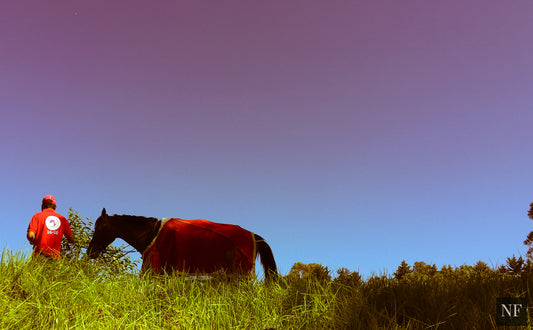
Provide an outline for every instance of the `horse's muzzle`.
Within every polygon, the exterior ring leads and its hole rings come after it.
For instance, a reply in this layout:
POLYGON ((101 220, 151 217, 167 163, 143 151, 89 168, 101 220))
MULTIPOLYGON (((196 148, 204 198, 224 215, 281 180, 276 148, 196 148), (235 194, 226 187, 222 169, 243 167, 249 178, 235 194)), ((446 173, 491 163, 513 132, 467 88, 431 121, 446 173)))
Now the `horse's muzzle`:
POLYGON ((101 251, 99 251, 93 248, 89 247, 87 250, 87 255, 92 259, 94 259, 98 257, 101 253, 101 251))

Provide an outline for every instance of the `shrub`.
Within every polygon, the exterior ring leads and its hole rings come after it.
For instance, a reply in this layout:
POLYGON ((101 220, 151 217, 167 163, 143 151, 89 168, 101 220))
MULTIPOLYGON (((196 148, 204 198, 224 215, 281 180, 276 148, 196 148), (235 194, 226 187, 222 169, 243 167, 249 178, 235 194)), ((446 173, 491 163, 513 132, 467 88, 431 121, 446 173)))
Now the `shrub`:
POLYGON ((75 244, 69 244, 65 237, 63 238, 62 245, 62 254, 64 259, 73 262, 83 260, 85 266, 93 266, 91 269, 102 275, 107 274, 112 276, 135 271, 137 267, 138 260, 132 260, 128 254, 135 251, 128 251, 127 246, 123 244, 119 246, 110 245, 105 249, 100 257, 96 259, 89 259, 86 252, 94 233, 94 222, 90 219, 86 217, 82 217, 79 213, 70 208, 68 214, 68 219, 73 234, 76 240, 75 244))

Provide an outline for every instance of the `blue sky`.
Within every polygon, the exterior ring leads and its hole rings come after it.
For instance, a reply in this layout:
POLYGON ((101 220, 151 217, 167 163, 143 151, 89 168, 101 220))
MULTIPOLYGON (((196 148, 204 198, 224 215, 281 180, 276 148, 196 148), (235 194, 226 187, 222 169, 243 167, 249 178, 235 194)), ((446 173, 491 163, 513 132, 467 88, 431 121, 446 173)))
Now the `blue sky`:
POLYGON ((94 220, 105 206, 109 213, 208 220, 238 224, 265 237, 273 249, 281 273, 287 273, 295 262, 316 262, 335 270, 341 266, 365 274, 394 271, 402 260, 457 266, 482 260, 495 267, 514 254, 526 254, 522 242, 533 227, 526 213, 533 199, 532 176, 533 109, 531 1, 450 1, 443 3, 412 1, 400 2, 309 1, 227 2, 177 1, 147 2, 63 1, 53 2, 31 1, 1 4, 0 37, 2 44, 0 67, 0 128, 2 199, 7 202, 0 216, 0 243, 11 250, 30 250, 24 233, 44 194, 54 194, 58 201, 58 211, 66 215, 69 207, 94 220))

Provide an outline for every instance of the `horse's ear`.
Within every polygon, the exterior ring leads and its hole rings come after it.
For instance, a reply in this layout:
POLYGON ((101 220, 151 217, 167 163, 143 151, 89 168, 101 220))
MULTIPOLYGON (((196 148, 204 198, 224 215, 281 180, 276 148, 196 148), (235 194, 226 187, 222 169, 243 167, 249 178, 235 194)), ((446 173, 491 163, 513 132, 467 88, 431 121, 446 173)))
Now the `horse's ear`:
POLYGON ((103 216, 107 215, 106 212, 106 210, 107 209, 103 208, 101 216, 103 216))

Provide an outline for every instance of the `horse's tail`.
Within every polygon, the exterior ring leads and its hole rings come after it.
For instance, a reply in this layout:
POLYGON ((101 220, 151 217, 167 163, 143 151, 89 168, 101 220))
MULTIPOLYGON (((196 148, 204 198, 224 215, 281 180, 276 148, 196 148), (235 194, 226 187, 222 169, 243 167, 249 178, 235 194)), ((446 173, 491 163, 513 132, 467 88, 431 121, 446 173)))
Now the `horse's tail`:
POLYGON ((261 263, 263 267, 265 276, 265 280, 269 281, 276 277, 277 273, 277 268, 275 260, 272 251, 270 247, 264 239, 259 235, 254 233, 256 244, 257 253, 259 254, 261 263))

